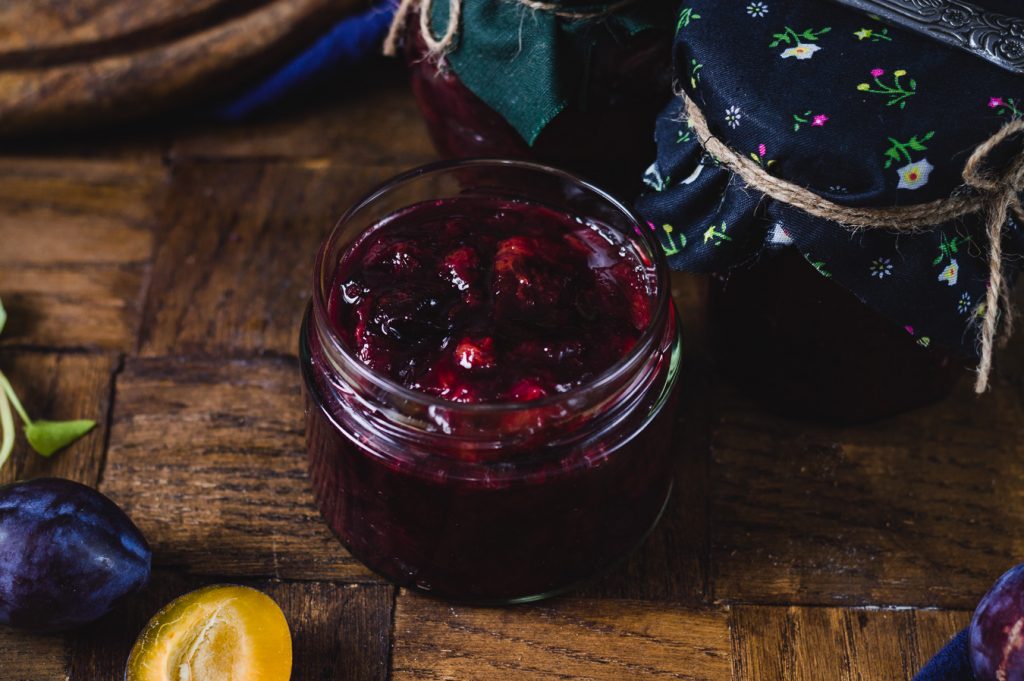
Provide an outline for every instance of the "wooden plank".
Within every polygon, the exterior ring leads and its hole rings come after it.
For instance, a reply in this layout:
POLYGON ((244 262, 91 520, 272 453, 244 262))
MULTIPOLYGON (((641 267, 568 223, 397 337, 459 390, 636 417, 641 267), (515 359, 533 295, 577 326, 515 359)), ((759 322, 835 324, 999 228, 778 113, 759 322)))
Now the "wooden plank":
POLYGON ((370 581, 379 580, 343 549, 320 517, 306 474, 303 415, 298 364, 289 360, 246 361, 157 359, 128 362, 119 376, 107 464, 100 490, 118 502, 138 525, 154 548, 154 561, 160 565, 180 565, 195 573, 370 581))
POLYGON ((60 348, 79 347, 126 351, 134 347, 148 260, 152 255, 153 239, 149 224, 153 199, 160 191, 164 171, 146 161, 122 162, 106 161, 80 162, 64 159, 0 161, 0 292, 10 317, 0 343, 60 348))
POLYGON ((774 681, 778 679, 816 681, 874 679, 910 679, 944 642, 967 623, 971 613, 903 610, 815 608, 754 606, 733 606, 731 616, 736 681, 774 681))
POLYGON ((731 679, 729 636, 726 613, 628 601, 600 600, 556 600, 540 605, 495 609, 451 605, 402 591, 396 604, 395 637, 392 672, 394 680, 417 679, 564 679, 573 678, 616 681, 623 679, 731 679))
POLYGON ((1024 343, 1019 337, 1000 359, 1000 375, 992 393, 978 399, 966 380, 946 402, 865 427, 831 428, 770 417, 731 393, 721 398, 726 404, 716 429, 712 475, 714 532, 715 598, 730 602, 909 605, 972 608, 1000 573, 1018 561, 1024 541, 1019 529, 1024 521, 1024 505, 1020 504, 1024 478, 1024 369, 1024 343))
POLYGON ((323 159, 354 166, 383 165, 408 168, 437 159, 418 108, 409 91, 407 71, 396 64, 372 64, 363 68, 361 74, 348 74, 342 86, 320 96, 313 106, 293 107, 243 123, 197 125, 175 136, 168 156, 175 162, 192 159, 323 159))
POLYGON ((358 198, 396 172, 398 168, 334 166, 328 164, 197 163, 180 165, 163 211, 161 235, 142 329, 142 354, 152 356, 176 354, 245 355, 264 353, 296 355, 299 324, 311 294, 313 261, 320 244, 345 209, 358 198))
MULTIPOLYGON (((324 681, 330 679, 361 681, 383 681, 387 676, 393 589, 382 585, 347 585, 314 582, 240 581, 232 579, 231 583, 240 583, 264 591, 279 604, 289 624, 293 645, 293 681, 324 681)), ((69 681, 91 681, 123 678, 125 662, 137 636, 149 618, 173 598, 210 583, 221 583, 225 580, 204 580, 157 571, 150 586, 123 608, 76 634, 72 649, 69 681)))
POLYGON ((64 635, 42 635, 19 631, 0 626, 0 660, 2 660, 2 678, 6 681, 67 681, 68 677, 69 649, 68 640, 64 635))
POLYGON ((35 352, 4 353, 0 354, 0 368, 10 381, 31 417, 58 420, 88 418, 97 421, 97 427, 66 449, 46 459, 32 451, 21 432, 21 422, 17 423, 18 436, 12 456, 0 470, 0 484, 31 478, 52 476, 73 479, 93 487, 97 484, 102 466, 113 375, 117 367, 117 358, 110 356, 57 354, 35 352))

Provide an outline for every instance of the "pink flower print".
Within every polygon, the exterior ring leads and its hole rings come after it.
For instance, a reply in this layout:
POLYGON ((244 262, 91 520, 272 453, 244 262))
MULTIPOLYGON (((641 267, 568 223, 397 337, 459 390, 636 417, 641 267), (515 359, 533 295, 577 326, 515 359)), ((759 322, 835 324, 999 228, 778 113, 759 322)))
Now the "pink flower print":
POLYGON ((914 335, 914 330, 913 326, 907 324, 904 328, 910 335, 914 335))
POLYGON ((993 97, 989 99, 988 107, 994 109, 999 107, 1005 105, 1004 99, 1000 97, 993 97))
POLYGON ((760 144, 758 148, 758 152, 761 158, 765 157, 766 153, 766 145, 764 144, 760 144))
POLYGON ((823 127, 829 119, 830 120, 828 116, 824 114, 818 114, 813 117, 812 127, 823 127))
POLYGON ((885 74, 884 70, 879 68, 875 68, 870 72, 872 76, 876 78, 880 77, 885 74))

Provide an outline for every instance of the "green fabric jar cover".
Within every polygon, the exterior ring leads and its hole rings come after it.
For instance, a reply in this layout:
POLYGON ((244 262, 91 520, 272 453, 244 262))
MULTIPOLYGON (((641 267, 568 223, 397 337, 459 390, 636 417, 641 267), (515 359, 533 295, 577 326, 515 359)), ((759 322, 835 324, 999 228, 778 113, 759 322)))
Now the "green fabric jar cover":
POLYGON ((428 3, 431 32, 435 40, 448 32, 451 4, 461 2, 457 29, 445 58, 464 85, 509 122, 531 146, 547 125, 571 103, 586 104, 589 56, 597 43, 598 31, 609 31, 613 36, 627 38, 649 28, 673 28, 675 20, 674 3, 663 0, 641 0, 630 2, 581 3, 564 0, 539 3, 516 0, 450 0, 428 3))

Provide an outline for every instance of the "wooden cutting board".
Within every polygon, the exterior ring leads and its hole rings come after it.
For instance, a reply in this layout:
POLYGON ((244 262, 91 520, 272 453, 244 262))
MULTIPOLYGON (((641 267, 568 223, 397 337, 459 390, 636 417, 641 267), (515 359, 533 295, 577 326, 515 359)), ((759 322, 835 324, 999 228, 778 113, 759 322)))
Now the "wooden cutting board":
POLYGON ((153 113, 190 102, 211 93, 223 94, 263 74, 345 16, 366 8, 369 0, 5 0, 0 3, 0 135, 6 136, 116 121, 153 113))

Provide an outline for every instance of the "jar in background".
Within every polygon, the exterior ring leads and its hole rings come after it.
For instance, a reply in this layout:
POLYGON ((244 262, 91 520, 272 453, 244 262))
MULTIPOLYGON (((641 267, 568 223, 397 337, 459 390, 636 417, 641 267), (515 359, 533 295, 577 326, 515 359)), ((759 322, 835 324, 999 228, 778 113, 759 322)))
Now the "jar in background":
POLYGON ((964 372, 964 363, 940 349, 920 347, 914 337, 865 305, 846 289, 815 271, 795 249, 763 254, 754 266, 733 268, 726 276, 712 278, 709 296, 709 316, 719 371, 728 375, 748 394, 775 411, 835 423, 853 423, 891 416, 939 401, 950 393, 964 372))
MULTIPOLYGON (((410 68, 412 89, 436 149, 444 158, 515 158, 532 160, 570 170, 580 176, 627 196, 639 191, 643 172, 655 156, 654 127, 657 115, 671 96, 671 31, 651 28, 619 41, 608 32, 595 31, 599 41, 592 51, 586 83, 579 84, 583 92, 549 123, 531 145, 498 113, 465 86, 443 57, 431 57, 420 33, 418 12, 408 20, 404 52, 410 68)), ((506 87, 517 87, 511 81, 506 87)))
POLYGON ((353 555, 394 583, 452 599, 486 603, 525 602, 555 594, 606 568, 637 546, 658 520, 672 488, 672 407, 680 363, 680 339, 663 252, 628 209, 601 191, 565 173, 527 163, 508 161, 467 161, 426 167, 396 178, 348 211, 324 244, 315 263, 313 300, 301 330, 300 357, 305 389, 307 441, 312 482, 324 519, 353 555), (328 301, 343 254, 363 234, 410 205, 441 205, 448 199, 492 201, 495 197, 545 206, 599 225, 602 237, 636 260, 649 276, 650 320, 630 351, 607 370, 573 389, 532 401, 462 404, 408 389, 366 366, 346 344, 330 316, 328 301))

